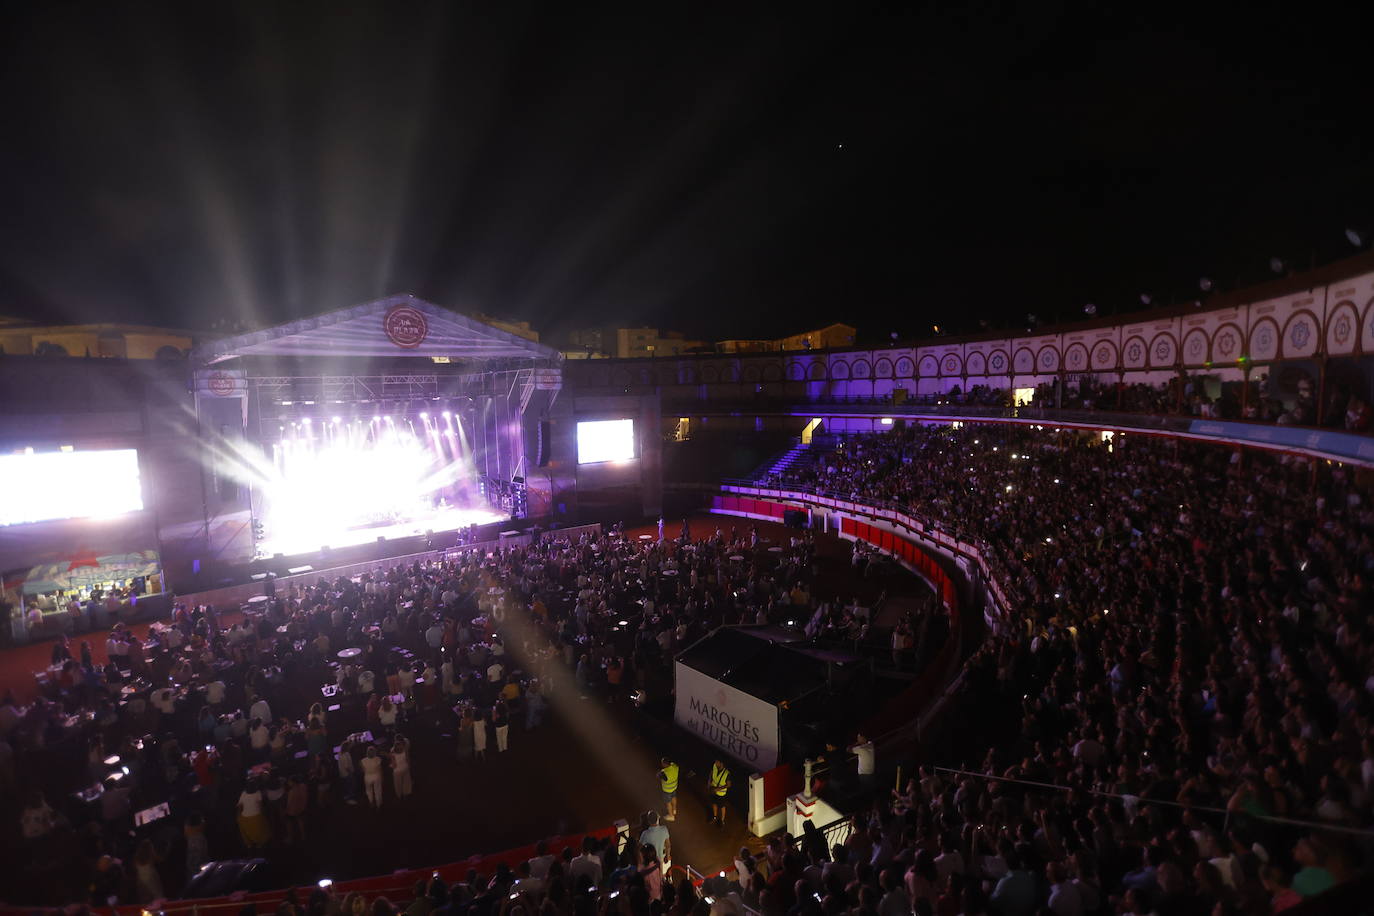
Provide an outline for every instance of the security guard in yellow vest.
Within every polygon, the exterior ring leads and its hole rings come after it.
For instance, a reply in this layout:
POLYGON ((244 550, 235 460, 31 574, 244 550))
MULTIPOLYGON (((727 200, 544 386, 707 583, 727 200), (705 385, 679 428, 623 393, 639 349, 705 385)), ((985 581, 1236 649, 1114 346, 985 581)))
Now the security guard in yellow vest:
POLYGON ((677 803, 676 795, 679 779, 679 768, 677 764, 665 756, 661 761, 661 768, 658 772, 658 777, 660 781, 661 797, 665 811, 664 820, 669 821, 675 821, 676 817, 677 803))
POLYGON ((726 808, 725 802, 730 785, 730 771, 720 759, 716 759, 712 767, 709 786, 711 799, 712 816, 711 822, 724 827, 726 808))

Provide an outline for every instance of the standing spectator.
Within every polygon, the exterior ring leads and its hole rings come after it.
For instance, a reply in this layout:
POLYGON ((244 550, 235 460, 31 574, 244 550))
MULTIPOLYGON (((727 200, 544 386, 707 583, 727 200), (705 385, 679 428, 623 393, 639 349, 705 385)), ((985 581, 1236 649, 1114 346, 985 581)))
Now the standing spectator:
POLYGON ((638 841, 642 847, 651 847, 658 862, 660 862, 665 873, 669 868, 671 860, 671 849, 669 833, 668 829, 660 824, 659 814, 655 811, 649 811, 646 815, 648 826, 639 836, 638 841))
POLYGON ((547 705, 540 682, 536 680, 530 683, 525 699, 525 731, 531 731, 539 727, 542 723, 545 710, 547 705))
POLYGON ((162 860, 150 839, 143 839, 136 849, 134 860, 136 889, 138 902, 146 906, 156 901, 162 900, 165 895, 158 865, 162 860))
POLYGON ((895 867, 887 867, 881 872, 880 883, 884 892, 877 909, 878 916, 907 916, 911 913, 913 908, 911 899, 903 887, 898 871, 895 867))
POLYGON ((271 838, 271 829, 265 810, 265 799, 257 779, 253 778, 247 782, 237 801, 238 824, 244 845, 250 849, 265 846, 271 838))
POLYGON ((856 737, 855 744, 848 749, 850 753, 856 756, 856 767, 859 784, 864 793, 872 792, 876 769, 875 756, 875 747, 872 741, 868 739, 860 732, 856 737))
POLYGON ((398 735, 390 755, 395 793, 398 799, 408 798, 412 793, 413 787, 409 754, 409 745, 405 738, 398 735))
POLYGON ((492 717, 496 741, 497 753, 504 753, 508 748, 509 714, 507 705, 504 700, 498 700, 493 708, 492 717))
POLYGON ((1291 885, 1291 881, 1286 871, 1275 863, 1269 863, 1263 867, 1262 878, 1264 887, 1271 897, 1272 914, 1277 914, 1300 904, 1304 898, 1291 885))
POLYGON ((383 784, 382 780, 383 760, 379 756, 375 745, 370 745, 361 763, 366 797, 371 807, 380 809, 383 799, 383 784))
POLYGON ((398 707, 393 703, 392 696, 388 695, 382 697, 378 710, 378 724, 385 733, 389 735, 394 731, 398 717, 398 707))
POLYGON ((464 704, 459 719, 457 735, 458 747, 457 756, 460 761, 465 761, 473 758, 475 741, 474 728, 474 716, 471 706, 464 704))
POLYGON ((600 858, 596 854, 596 839, 591 836, 585 836, 582 842, 582 853, 570 861, 568 871, 575 887, 581 878, 587 877, 593 887, 601 885, 602 865, 600 858))
POLYGON ((1057 861, 1049 863, 1046 867, 1046 879, 1050 889, 1047 906, 1055 916, 1082 916, 1083 908, 1078 889, 1068 878, 1064 866, 1057 861))
POLYGON ((485 710, 478 710, 474 713, 472 723, 473 745, 473 752, 476 759, 484 761, 487 744, 487 722, 485 710))
POLYGON ((353 755, 353 745, 351 740, 346 739, 340 747, 337 762, 341 793, 346 804, 357 805, 357 784, 358 776, 353 755))
POLYGON ((186 848, 186 873, 188 877, 195 875, 203 864, 209 860, 208 841, 205 834, 205 827, 203 815, 198 812, 192 812, 188 817, 183 828, 183 835, 186 848))
POLYGON ((650 901, 662 901, 664 880, 664 866, 657 854, 655 847, 651 844, 646 843, 639 846, 641 865, 638 872, 650 901))
POLYGON ((29 796, 28 801, 20 816, 21 830, 24 839, 30 841, 36 841, 51 833, 55 825, 55 818, 53 810, 46 802, 42 793, 35 791, 29 796))
POLYGON ((306 840, 305 817, 309 802, 309 790, 305 781, 297 775, 289 776, 285 800, 286 843, 289 844, 298 839, 303 845, 306 840))
POLYGON ((1326 853, 1324 843, 1315 837, 1308 837, 1299 841, 1294 847, 1293 854, 1295 862, 1303 867, 1294 875, 1291 888, 1304 898, 1311 897, 1321 893, 1334 885, 1335 881, 1330 871, 1325 867, 1326 853))

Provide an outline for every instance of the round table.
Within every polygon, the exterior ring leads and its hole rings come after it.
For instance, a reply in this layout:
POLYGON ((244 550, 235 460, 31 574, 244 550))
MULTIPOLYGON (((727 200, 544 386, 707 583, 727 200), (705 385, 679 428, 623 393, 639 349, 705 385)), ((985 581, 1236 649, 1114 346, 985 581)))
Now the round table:
POLYGON ((741 555, 731 555, 728 559, 734 562, 742 562, 745 558, 741 555))
POLYGON ((648 534, 642 534, 638 536, 639 540, 650 540, 654 538, 654 535, 648 534))
POLYGON ((350 647, 337 651, 337 657, 341 659, 350 659, 358 657, 362 654, 362 648, 350 647))
POLYGON ((678 570, 674 569, 663 570, 663 576, 672 576, 674 577, 678 575, 678 570))
POLYGON ((270 600, 268 596, 264 595, 256 595, 258 596, 253 596, 247 599, 247 603, 254 605, 264 603, 270 600))
POLYGON ((767 548, 769 552, 778 553, 782 552, 783 548, 775 545, 767 548))

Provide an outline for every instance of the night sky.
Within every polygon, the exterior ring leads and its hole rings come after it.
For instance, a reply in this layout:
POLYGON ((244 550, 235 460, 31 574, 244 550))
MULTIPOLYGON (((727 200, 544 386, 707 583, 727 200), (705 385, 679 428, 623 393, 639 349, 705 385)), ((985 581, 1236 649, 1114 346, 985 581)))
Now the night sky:
POLYGON ((56 321, 138 321, 201 329, 226 316, 259 326, 404 291, 459 308, 533 322, 544 334, 603 323, 646 323, 712 338, 784 334, 843 319, 870 339, 947 328, 1078 317, 1088 301, 1105 314, 1139 307, 1138 295, 1191 300, 1204 273, 1226 288, 1267 278, 1275 254, 1302 266, 1352 254, 1345 227, 1374 228, 1368 34, 1353 22, 1315 20, 1306 4, 1176 18, 1150 5, 956 3, 886 10, 787 4, 776 15, 695 5, 335 3, 52 3, 7 5, 0 27, 0 83, 7 124, 0 154, 0 314, 56 321))

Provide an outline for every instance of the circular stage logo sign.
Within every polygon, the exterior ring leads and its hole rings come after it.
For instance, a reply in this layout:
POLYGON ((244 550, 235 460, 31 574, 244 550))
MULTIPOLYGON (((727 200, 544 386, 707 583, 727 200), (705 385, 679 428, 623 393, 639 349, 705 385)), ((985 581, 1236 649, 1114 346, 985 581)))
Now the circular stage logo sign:
POLYGON ((410 306, 400 305, 389 309, 383 320, 383 328, 389 340, 400 348, 413 349, 417 347, 428 337, 428 325, 425 316, 418 310, 410 306))
POLYGON ((208 390, 216 396, 225 397, 233 395, 237 388, 237 381, 233 375, 223 371, 215 371, 208 376, 208 390))

